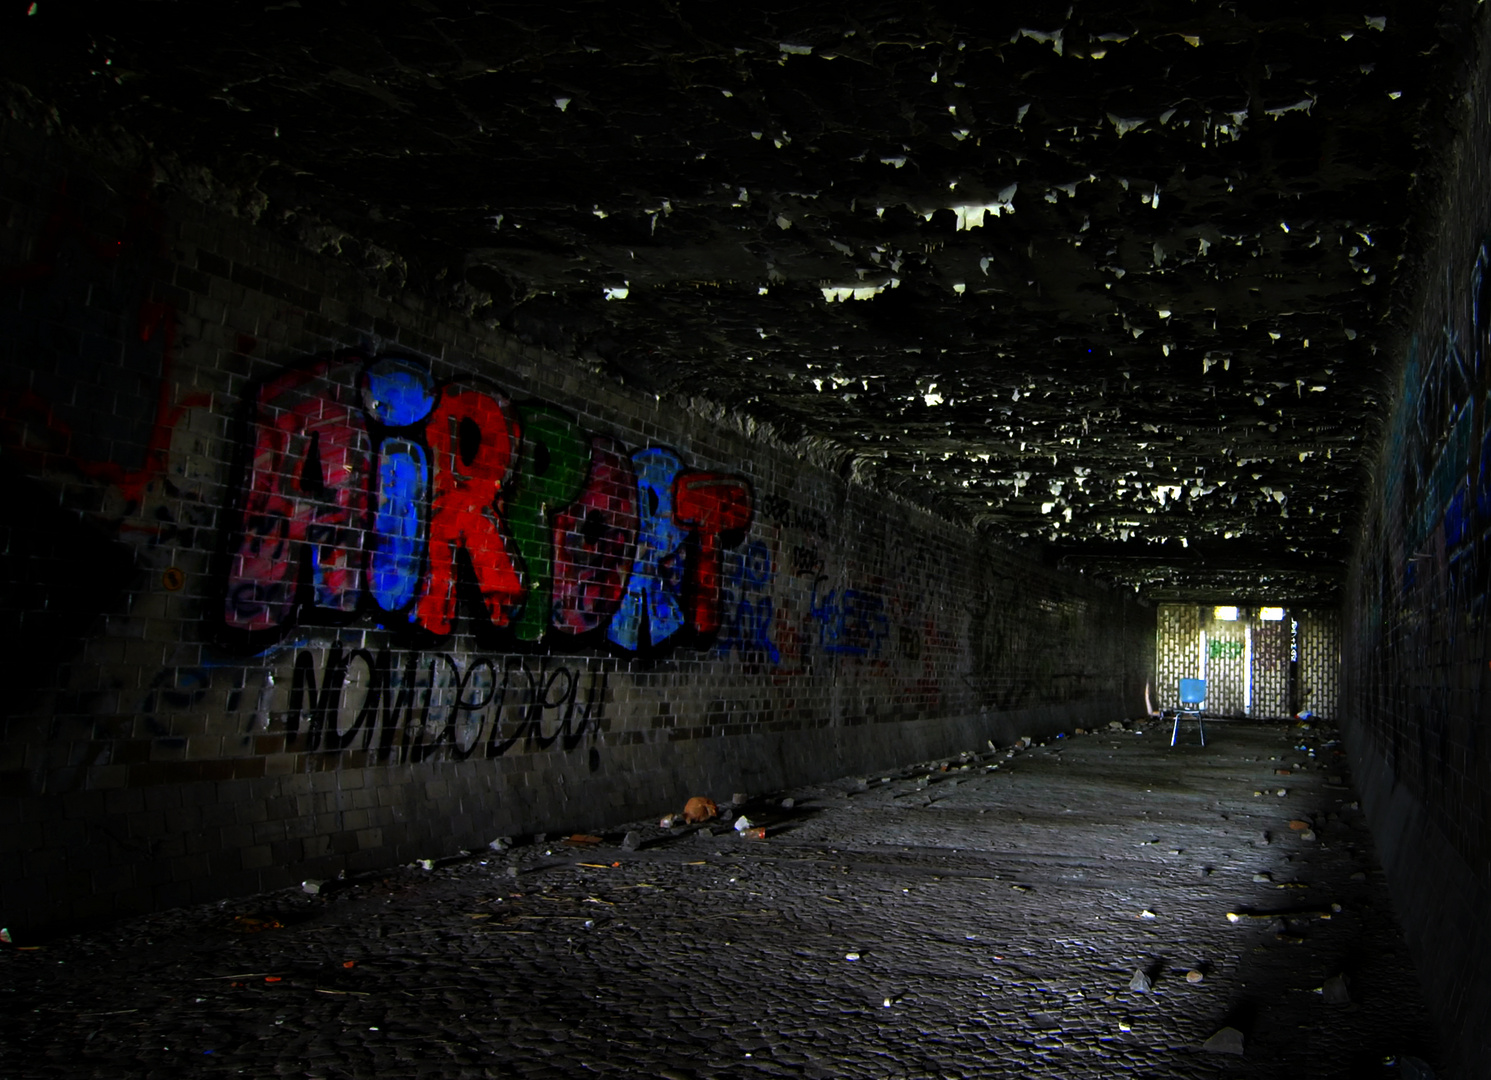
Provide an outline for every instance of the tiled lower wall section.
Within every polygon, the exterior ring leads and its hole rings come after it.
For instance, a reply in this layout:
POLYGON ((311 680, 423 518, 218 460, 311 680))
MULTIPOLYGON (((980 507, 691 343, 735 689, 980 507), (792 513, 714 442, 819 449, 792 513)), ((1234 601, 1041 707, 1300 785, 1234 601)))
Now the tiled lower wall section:
POLYGON ((157 192, 124 198, 142 169, 90 160, 7 119, 0 128, 0 464, 8 510, 0 519, 5 693, 0 701, 0 924, 21 932, 457 852, 504 834, 590 829, 679 806, 690 795, 763 790, 1142 713, 1156 640, 1153 608, 1012 554, 919 510, 854 485, 766 437, 686 403, 628 391, 588 369, 420 300, 377 291, 354 271, 251 226, 157 192))

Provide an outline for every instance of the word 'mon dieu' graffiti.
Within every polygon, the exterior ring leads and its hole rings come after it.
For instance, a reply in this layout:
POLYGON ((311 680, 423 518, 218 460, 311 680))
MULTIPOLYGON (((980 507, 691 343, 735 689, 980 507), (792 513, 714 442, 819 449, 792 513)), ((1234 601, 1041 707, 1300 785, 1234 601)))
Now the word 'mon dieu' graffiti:
POLYGON ((742 540, 752 520, 751 489, 740 477, 687 469, 675 453, 657 446, 630 453, 613 439, 587 434, 567 413, 540 403, 515 404, 492 389, 465 382, 436 386, 427 365, 397 356, 368 360, 353 355, 287 371, 260 386, 251 398, 241 509, 229 550, 224 616, 228 628, 253 633, 286 629, 301 619, 371 612, 387 625, 408 624, 440 636, 452 632, 461 575, 475 585, 477 620, 533 643, 552 631, 572 635, 600 632, 625 651, 663 643, 685 628, 707 636, 720 631, 723 554, 742 540))
POLYGON ((287 710, 281 716, 288 748, 309 751, 363 750, 379 761, 417 762, 441 753, 459 760, 499 757, 520 743, 545 750, 559 740, 564 750, 573 750, 599 723, 607 685, 605 671, 592 671, 582 692, 583 671, 545 658, 474 656, 464 663, 450 654, 346 649, 336 643, 326 650, 318 672, 316 650, 300 649, 295 657, 287 710))

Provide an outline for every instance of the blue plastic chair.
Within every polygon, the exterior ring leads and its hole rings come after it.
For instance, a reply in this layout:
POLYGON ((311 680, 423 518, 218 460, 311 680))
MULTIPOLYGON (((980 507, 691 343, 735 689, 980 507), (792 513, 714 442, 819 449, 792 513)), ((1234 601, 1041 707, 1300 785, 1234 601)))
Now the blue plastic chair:
POLYGON ((1206 679, 1184 678, 1179 681, 1180 706, 1173 711, 1174 723, 1171 746, 1176 744, 1181 719, 1186 718, 1194 719, 1197 723, 1202 747, 1205 747, 1205 740, 1202 708, 1206 697, 1206 679))

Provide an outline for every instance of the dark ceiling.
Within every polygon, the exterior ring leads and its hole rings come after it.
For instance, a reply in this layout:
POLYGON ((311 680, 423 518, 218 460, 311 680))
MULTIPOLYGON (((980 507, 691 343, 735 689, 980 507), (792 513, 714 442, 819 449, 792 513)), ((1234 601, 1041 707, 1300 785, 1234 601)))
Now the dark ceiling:
POLYGON ((1415 233, 1429 217, 1437 157, 1455 122, 1478 5, 1405 2, 1362 6, 1172 0, 1151 3, 762 5, 702 3, 120 4, 81 16, 56 0, 7 0, 0 54, 13 101, 32 95, 76 129, 149 143, 165 174, 231 201, 310 246, 363 266, 381 285, 434 296, 648 391, 721 402, 835 458, 845 470, 1047 558, 1163 598, 1317 601, 1334 597, 1413 279, 1415 233))

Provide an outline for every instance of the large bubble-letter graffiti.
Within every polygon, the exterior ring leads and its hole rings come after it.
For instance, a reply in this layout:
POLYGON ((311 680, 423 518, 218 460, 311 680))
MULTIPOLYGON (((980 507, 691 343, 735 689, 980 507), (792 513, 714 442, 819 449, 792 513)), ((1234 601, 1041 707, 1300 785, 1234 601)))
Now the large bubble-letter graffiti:
POLYGON ((523 435, 520 465, 517 470, 517 492, 508 504, 508 519, 524 565, 525 605, 514 629, 519 640, 536 641, 544 635, 552 618, 553 575, 555 543, 552 519, 578 495, 586 474, 586 447, 577 423, 557 410, 541 406, 521 408, 523 435))
MULTIPOLYGON (((626 651, 728 634, 736 642, 748 621, 750 648, 765 648, 771 601, 765 596, 727 610, 727 552, 743 544, 754 517, 751 487, 740 477, 690 468, 671 450, 652 446, 632 454, 614 439, 585 432, 574 417, 542 402, 515 403, 493 390, 462 383, 437 386, 424 362, 393 356, 369 360, 343 356, 288 370, 263 382, 247 399, 244 466, 233 487, 245 493, 231 520, 223 594, 224 626, 260 641, 268 630, 280 636, 297 624, 367 616, 386 626, 449 636, 462 616, 515 645, 607 642, 626 651), (462 595, 475 595, 472 611, 459 611, 462 595)), ((324 707, 309 710, 315 732, 325 731, 324 707)), ((324 696, 302 672, 299 693, 324 696)), ((466 740, 453 730, 446 738, 465 751, 466 740)))
POLYGON ((688 572, 688 583, 694 624, 701 633, 716 633, 720 625, 722 563, 724 554, 724 537, 731 532, 743 536, 751 520, 750 488, 736 478, 703 473, 681 475, 676 485, 675 510, 677 521, 694 529, 696 551, 688 572))
POLYGON ((609 438, 592 437, 590 449, 590 470, 579 498, 555 516, 554 613, 553 626, 572 634, 589 633, 605 625, 621 604, 635 554, 639 524, 637 479, 624 447, 609 438))
POLYGON ((252 442, 240 536, 229 573, 225 617, 230 627, 252 631, 281 626, 296 608, 302 563, 308 564, 313 606, 346 615, 355 609, 362 587, 363 550, 367 525, 367 486, 370 451, 367 431, 356 414, 355 368, 344 364, 330 370, 293 371, 263 386, 253 405, 252 442))
POLYGON ((629 650, 638 649, 644 617, 647 623, 647 645, 657 645, 678 631, 684 623, 682 596, 682 546, 687 534, 674 519, 674 483, 683 465, 677 456, 666 450, 651 448, 633 454, 632 460, 637 476, 640 520, 637 553, 620 608, 610 622, 609 639, 629 650))
POLYGON ((421 573, 427 526, 426 514, 429 485, 429 463, 416 426, 424 423, 435 403, 429 376, 416 363, 391 357, 368 366, 363 387, 364 404, 370 418, 392 430, 379 443, 374 502, 374 526, 369 569, 371 594, 381 610, 392 613, 406 609, 414 598, 421 573))
POLYGON ((431 500, 429 538, 429 571, 416 610, 417 622, 426 629, 441 635, 451 632, 456 603, 457 552, 466 552, 486 615, 494 626, 506 627, 522 604, 523 592, 498 504, 509 479, 520 428, 507 399, 471 388, 451 386, 443 389, 425 431, 436 466, 431 500))

